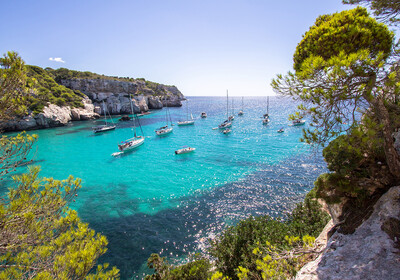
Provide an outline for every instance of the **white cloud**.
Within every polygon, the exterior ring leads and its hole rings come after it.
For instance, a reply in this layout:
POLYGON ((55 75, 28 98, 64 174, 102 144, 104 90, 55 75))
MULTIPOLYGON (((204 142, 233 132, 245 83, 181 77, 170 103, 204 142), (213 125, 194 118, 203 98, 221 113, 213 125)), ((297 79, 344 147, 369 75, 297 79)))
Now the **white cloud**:
POLYGON ((52 61, 63 63, 65 63, 65 61, 61 59, 63 58, 59 57, 56 57, 54 58, 50 57, 49 60, 52 61))

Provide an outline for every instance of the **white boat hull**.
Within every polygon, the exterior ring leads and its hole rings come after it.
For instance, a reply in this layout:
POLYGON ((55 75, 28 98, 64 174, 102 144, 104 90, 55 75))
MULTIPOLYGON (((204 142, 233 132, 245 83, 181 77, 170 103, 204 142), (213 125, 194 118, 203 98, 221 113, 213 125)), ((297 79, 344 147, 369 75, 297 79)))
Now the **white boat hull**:
POLYGON ((114 125, 115 126, 102 125, 104 126, 93 127, 93 131, 94 133, 98 133, 108 131, 113 130, 117 127, 114 125))
POLYGON ((121 152, 125 152, 133 149, 143 144, 145 139, 141 136, 134 138, 132 138, 122 142, 122 144, 118 144, 118 148, 121 152))
POLYGON ((186 121, 178 122, 178 126, 180 126, 193 125, 195 121, 193 120, 190 120, 186 121))
POLYGON ((188 148, 179 149, 175 151, 175 154, 183 154, 190 153, 195 151, 195 148, 190 147, 186 147, 188 148))
POLYGON ((171 128, 167 128, 158 130, 156 130, 156 134, 159 136, 167 135, 168 134, 172 132, 173 130, 172 126, 171 128))

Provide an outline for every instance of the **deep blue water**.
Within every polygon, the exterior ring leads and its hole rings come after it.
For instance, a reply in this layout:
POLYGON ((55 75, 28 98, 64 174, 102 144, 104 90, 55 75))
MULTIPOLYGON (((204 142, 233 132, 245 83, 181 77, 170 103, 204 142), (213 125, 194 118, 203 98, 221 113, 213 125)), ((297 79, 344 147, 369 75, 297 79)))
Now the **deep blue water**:
MULTIPOLYGON (((76 202, 71 206, 78 211, 81 218, 97 231, 106 235, 109 241, 108 253, 100 260, 118 266, 125 280, 133 276, 140 278, 145 269, 147 259, 153 252, 179 259, 194 251, 205 251, 207 239, 216 235, 226 227, 250 215, 269 214, 276 217, 290 210, 313 187, 313 182, 319 174, 325 171, 326 166, 319 153, 311 152, 300 140, 302 128, 289 126, 288 115, 294 112, 296 105, 289 99, 271 97, 269 110, 271 122, 263 126, 261 117, 266 111, 267 99, 263 97, 245 97, 243 106, 244 116, 237 116, 238 110, 242 108, 241 98, 234 97, 235 115, 231 134, 227 135, 212 129, 226 118, 226 97, 189 97, 188 108, 196 119, 195 125, 183 127, 175 126, 172 134, 162 137, 156 136, 154 130, 165 124, 165 109, 154 111, 149 115, 140 118, 146 139, 144 144, 132 152, 115 157, 111 156, 117 149, 117 143, 131 137, 133 122, 117 122, 118 117, 113 117, 117 125, 117 130, 97 135, 92 134, 91 128, 103 120, 76 122, 66 127, 35 131, 39 136, 35 161, 42 166, 42 176, 64 179, 71 174, 82 179, 83 185, 76 202), (175 155, 173 151, 185 145, 196 147, 195 153, 184 155, 175 155), (205 120, 199 117, 203 110, 209 115, 205 120), (286 131, 281 134, 276 132, 282 126, 286 131)), ((186 118, 187 107, 185 102, 183 108, 169 108, 174 122, 186 118)), ((232 102, 230 97, 229 113, 232 114, 232 102)))

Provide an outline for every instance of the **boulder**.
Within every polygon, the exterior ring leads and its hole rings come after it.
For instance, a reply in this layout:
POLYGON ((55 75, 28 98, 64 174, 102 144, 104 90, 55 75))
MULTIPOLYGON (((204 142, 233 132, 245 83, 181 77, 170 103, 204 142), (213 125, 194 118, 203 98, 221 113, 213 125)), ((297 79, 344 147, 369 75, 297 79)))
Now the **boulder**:
POLYGON ((148 102, 148 108, 151 109, 161 109, 163 108, 163 104, 160 100, 159 97, 149 96, 148 99, 147 104, 148 102))

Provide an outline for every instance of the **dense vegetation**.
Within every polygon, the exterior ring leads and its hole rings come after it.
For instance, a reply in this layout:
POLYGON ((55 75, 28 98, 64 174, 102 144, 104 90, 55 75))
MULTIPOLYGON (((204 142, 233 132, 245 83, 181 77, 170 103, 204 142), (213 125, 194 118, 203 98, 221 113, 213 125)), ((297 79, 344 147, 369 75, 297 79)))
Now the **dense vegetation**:
POLYGON ((222 279, 227 276, 231 279, 263 279, 263 275, 285 279, 294 275, 299 268, 310 255, 304 248, 312 246, 313 241, 319 234, 329 219, 329 215, 321 210, 321 206, 317 201, 307 197, 303 202, 298 204, 292 213, 282 220, 274 219, 268 216, 250 217, 227 229, 217 238, 211 241, 209 252, 215 261, 216 271, 210 271, 211 265, 207 259, 199 257, 193 261, 181 266, 170 266, 167 261, 156 254, 152 254, 148 261, 149 268, 155 268, 155 273, 145 279, 208 279, 212 273, 214 279, 222 279), (288 252, 292 252, 293 258, 287 258, 288 252))
MULTIPOLYGON (((75 179, 71 176, 66 180, 60 181, 49 178, 39 178, 40 167, 31 166, 27 173, 12 177, 13 184, 7 193, 0 196, 0 279, 115 279, 119 277, 119 272, 117 268, 108 269, 108 265, 99 265, 94 269, 98 258, 106 252, 107 241, 105 237, 96 233, 85 224, 81 222, 76 212, 70 209, 68 205, 73 202, 81 185, 79 179, 75 179)), ((21 112, 22 107, 26 113, 26 105, 33 89, 26 86, 28 80, 28 85, 32 86, 42 69, 32 67, 39 72, 29 77, 23 61, 16 52, 8 52, 0 61, 1 70, 0 81, 0 101, 8 101, 0 109, 0 122, 8 120, 8 114, 16 114, 21 112)), ((12 137, 4 135, 0 136, 0 180, 6 179, 10 180, 10 172, 14 171, 19 166, 28 162, 29 152, 37 137, 36 135, 28 135, 24 132, 12 137)), ((46 74, 39 78, 47 79, 46 74)))
POLYGON ((40 113, 47 104, 49 102, 56 105, 61 106, 69 106, 73 108, 78 107, 83 107, 82 100, 84 96, 80 91, 74 91, 61 85, 57 83, 49 72, 37 66, 26 65, 27 73, 27 81, 30 88, 35 88, 33 94, 28 95, 27 98, 29 109, 35 113, 40 113))

